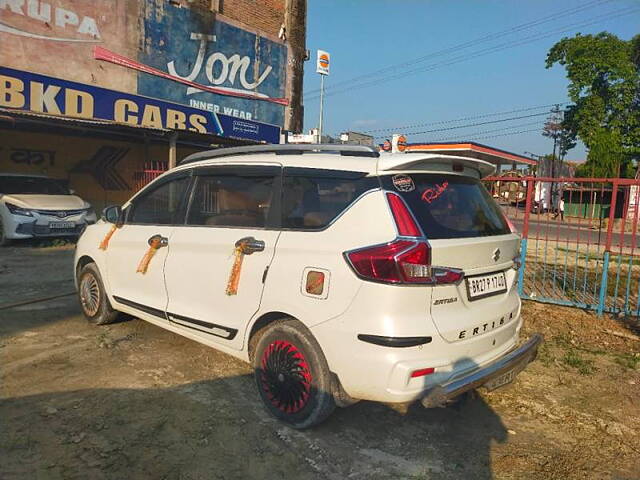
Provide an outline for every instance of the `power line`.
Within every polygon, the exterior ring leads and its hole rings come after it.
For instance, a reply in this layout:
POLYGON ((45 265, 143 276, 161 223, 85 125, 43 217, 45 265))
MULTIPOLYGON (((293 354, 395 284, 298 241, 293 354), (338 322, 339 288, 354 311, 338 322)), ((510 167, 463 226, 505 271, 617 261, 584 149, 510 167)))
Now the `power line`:
MULTIPOLYGON (((459 129, 472 127, 477 126, 500 123, 510 121, 526 118, 529 118, 543 116, 548 116, 550 112, 543 112, 534 114, 512 117, 504 119, 494 120, 482 122, 478 122, 464 125, 448 127, 441 128, 428 130, 417 132, 404 132, 408 135, 418 135, 427 133, 431 133, 454 130, 459 129)), ((382 138, 386 135, 374 137, 377 138, 382 138)))
POLYGON ((428 142, 453 142, 466 141, 481 140, 489 138, 506 137, 513 135, 520 135, 526 133, 538 132, 541 130, 538 128, 533 128, 528 130, 521 130, 517 132, 512 132, 500 133, 496 135, 486 135, 466 137, 455 138, 443 137, 430 140, 428 142))
MULTIPOLYGON (((451 60, 433 64, 375 80, 328 92, 324 96, 331 96, 366 87, 373 86, 391 81, 409 75, 433 70, 483 56, 541 40, 557 34, 567 32, 579 27, 583 27, 598 23, 605 20, 609 20, 638 11, 640 11, 640 9, 632 7, 615 11, 584 21, 566 25, 552 31, 535 34, 524 38, 517 42, 508 42, 459 56, 451 60)), ((318 98, 314 96, 307 100, 311 100, 318 98)))
MULTIPOLYGON (((517 113, 553 107, 556 105, 564 105, 569 103, 567 102, 556 102, 556 103, 530 107, 526 107, 507 111, 490 113, 447 120, 408 125, 362 131, 362 133, 370 133, 398 131, 402 131, 408 129, 434 125, 457 123, 463 121, 473 120, 498 116, 514 113, 517 113)), ((548 115, 548 111, 544 113, 548 115)))
MULTIPOLYGON (((530 129, 528 130, 524 130, 515 132, 511 132, 500 134, 493 135, 489 136, 470 137, 465 137, 464 140, 472 141, 475 140, 487 139, 508 136, 512 136, 527 133, 535 132, 539 132, 539 129, 530 129)), ((455 140, 451 140, 445 137, 444 138, 432 140, 435 142, 440 141, 457 141, 455 140)))
POLYGON ((440 137, 432 141, 452 141, 467 140, 474 136, 489 134, 497 132, 503 132, 507 133, 506 130, 517 129, 534 125, 538 125, 538 128, 534 131, 542 131, 543 124, 539 121, 533 122, 528 122, 496 129, 472 132, 465 134, 457 134, 461 136, 455 137, 440 137))
MULTIPOLYGON (((465 42, 422 56, 391 65, 375 71, 338 82, 331 87, 333 88, 342 85, 355 82, 361 79, 379 75, 400 68, 409 67, 429 59, 459 50, 485 42, 499 38, 549 22, 561 17, 566 17, 612 1, 613 0, 594 0, 578 7, 562 10, 533 21, 523 23, 502 31, 496 32, 465 42)), ((305 93, 305 95, 311 95, 319 91, 319 89, 315 89, 305 93)))

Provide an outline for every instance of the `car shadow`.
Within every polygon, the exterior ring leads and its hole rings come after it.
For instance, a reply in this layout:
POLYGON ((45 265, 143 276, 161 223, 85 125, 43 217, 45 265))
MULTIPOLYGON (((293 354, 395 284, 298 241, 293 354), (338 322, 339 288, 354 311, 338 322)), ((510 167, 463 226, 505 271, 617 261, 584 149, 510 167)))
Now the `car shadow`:
POLYGON ((480 398, 471 399, 449 408, 427 410, 415 404, 403 411, 378 403, 362 402, 345 409, 339 409, 323 424, 308 430, 296 431, 273 419, 261 406, 252 375, 241 375, 216 380, 196 382, 165 388, 99 388, 45 393, 0 400, 0 415, 4 420, 0 433, 3 479, 24 478, 165 478, 169 479, 252 478, 446 478, 492 479, 491 450, 493 442, 505 442, 508 433, 498 414, 480 398))

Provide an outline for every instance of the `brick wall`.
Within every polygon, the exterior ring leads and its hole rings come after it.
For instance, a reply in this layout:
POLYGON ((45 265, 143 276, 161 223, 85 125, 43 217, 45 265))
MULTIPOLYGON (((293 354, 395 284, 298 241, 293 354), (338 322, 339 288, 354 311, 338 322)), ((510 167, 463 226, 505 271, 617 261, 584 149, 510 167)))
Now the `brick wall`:
POLYGON ((228 17, 273 35, 277 35, 284 20, 285 0, 223 0, 221 3, 220 13, 228 17))
POLYGON ((171 0, 171 1, 193 7, 216 11, 231 19, 235 20, 255 29, 274 35, 278 34, 281 26, 284 22, 285 4, 285 0, 171 0))

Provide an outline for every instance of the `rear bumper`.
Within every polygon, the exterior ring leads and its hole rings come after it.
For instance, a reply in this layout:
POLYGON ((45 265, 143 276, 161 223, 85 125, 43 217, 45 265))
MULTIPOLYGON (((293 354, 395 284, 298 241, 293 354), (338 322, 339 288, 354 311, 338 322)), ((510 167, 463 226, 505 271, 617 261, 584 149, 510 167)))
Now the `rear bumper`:
MULTIPOLYGON (((428 408, 442 406, 459 395, 471 390, 495 381, 499 383, 501 376, 509 374, 510 379, 504 383, 508 383, 532 361, 536 358, 539 346, 543 343, 543 335, 535 333, 523 345, 507 353, 493 362, 462 377, 441 385, 437 385, 427 390, 421 400, 422 405, 428 408)), ((502 384, 497 384, 494 388, 498 388, 502 384)))

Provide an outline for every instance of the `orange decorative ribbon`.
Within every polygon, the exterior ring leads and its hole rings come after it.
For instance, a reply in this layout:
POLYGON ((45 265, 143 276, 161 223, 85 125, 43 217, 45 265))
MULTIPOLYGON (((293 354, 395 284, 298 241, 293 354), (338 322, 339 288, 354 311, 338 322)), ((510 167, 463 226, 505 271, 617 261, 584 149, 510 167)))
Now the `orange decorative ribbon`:
POLYGON ((235 259, 232 267, 230 276, 227 285, 226 289, 226 293, 228 296, 237 295, 237 292, 239 284, 241 269, 243 261, 244 255, 244 244, 240 244, 235 247, 234 252, 235 259))
POLYGON ((114 223, 99 245, 99 249, 102 250, 106 250, 108 247, 110 239, 118 228, 114 223))
POLYGON ((151 260, 155 254, 157 250, 163 246, 162 241, 162 236, 156 235, 149 239, 149 247, 145 254, 142 258, 137 267, 136 271, 137 273, 146 274, 148 269, 149 264, 151 260))

